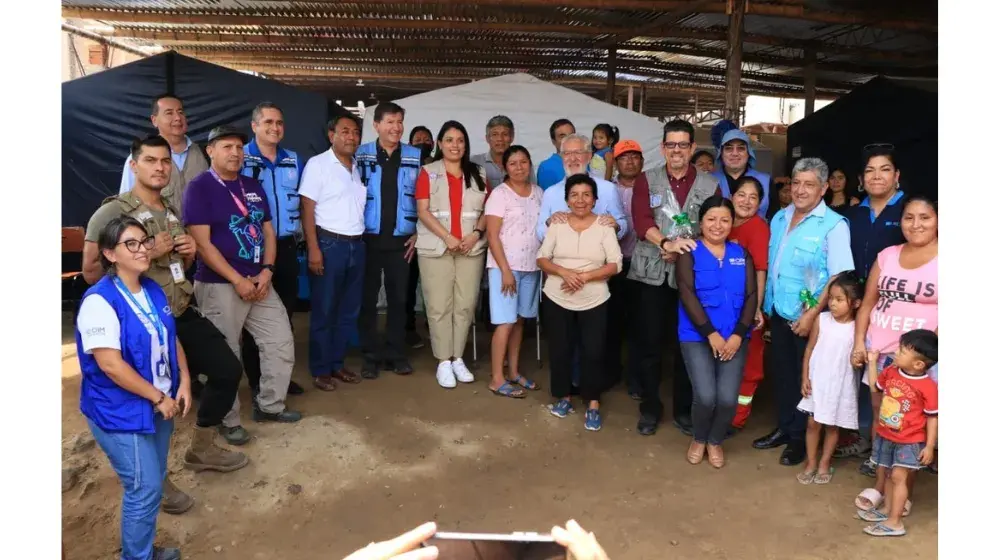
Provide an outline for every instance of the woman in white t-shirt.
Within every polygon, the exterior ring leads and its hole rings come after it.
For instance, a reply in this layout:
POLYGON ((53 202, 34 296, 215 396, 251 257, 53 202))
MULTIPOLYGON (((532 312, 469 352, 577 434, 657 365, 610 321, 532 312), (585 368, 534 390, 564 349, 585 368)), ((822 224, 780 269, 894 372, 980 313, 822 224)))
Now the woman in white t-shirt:
POLYGON ((141 275, 149 268, 149 252, 156 242, 137 220, 127 216, 114 219, 101 231, 98 241, 102 264, 108 273, 85 293, 77 319, 77 351, 82 373, 80 407, 97 442, 106 454, 123 485, 121 532, 122 558, 165 560, 180 559, 180 550, 153 547, 174 417, 187 414, 191 406, 190 378, 184 353, 177 338, 174 322, 166 295, 156 282, 141 275))

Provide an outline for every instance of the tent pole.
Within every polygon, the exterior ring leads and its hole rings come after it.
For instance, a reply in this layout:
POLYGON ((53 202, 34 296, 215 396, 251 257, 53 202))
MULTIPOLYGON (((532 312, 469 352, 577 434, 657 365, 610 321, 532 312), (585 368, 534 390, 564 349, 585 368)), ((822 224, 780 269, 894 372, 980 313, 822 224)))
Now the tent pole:
POLYGON ((608 49, 607 72, 607 82, 606 97, 605 101, 608 103, 612 103, 614 99, 615 93, 616 69, 617 47, 611 47, 608 49))
POLYGON ((816 51, 812 49, 807 49, 804 53, 805 57, 804 76, 805 104, 804 114, 807 116, 811 115, 815 109, 816 87, 816 51))
POLYGON ((176 95, 175 90, 175 61, 176 53, 172 51, 166 53, 165 60, 166 70, 165 68, 166 86, 166 94, 171 95, 176 95))
POLYGON ((744 23, 747 0, 729 0, 727 8, 729 12, 729 22, 726 69, 726 94, 725 117, 739 125, 741 94, 742 52, 742 42, 744 31, 744 23))

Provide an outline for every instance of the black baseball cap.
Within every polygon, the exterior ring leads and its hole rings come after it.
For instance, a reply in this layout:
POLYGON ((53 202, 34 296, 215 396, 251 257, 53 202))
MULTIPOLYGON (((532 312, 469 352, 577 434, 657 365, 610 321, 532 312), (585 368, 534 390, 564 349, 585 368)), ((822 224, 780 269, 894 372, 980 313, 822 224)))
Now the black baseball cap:
POLYGON ((231 126, 220 126, 211 130, 208 137, 208 143, 212 143, 221 138, 238 137, 245 145, 248 141, 248 136, 238 128, 231 126))

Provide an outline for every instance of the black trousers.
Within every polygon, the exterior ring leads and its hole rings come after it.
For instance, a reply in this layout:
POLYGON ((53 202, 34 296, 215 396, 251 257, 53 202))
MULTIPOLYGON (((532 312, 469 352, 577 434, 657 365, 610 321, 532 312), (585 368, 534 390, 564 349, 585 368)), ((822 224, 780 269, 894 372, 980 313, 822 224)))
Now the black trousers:
POLYGON ((224 336, 212 323, 193 308, 189 308, 175 320, 178 339, 183 347, 192 378, 202 375, 208 377, 201 394, 199 407, 197 413, 197 426, 202 427, 213 427, 221 424, 223 418, 231 409, 236 398, 243 368, 239 360, 229 347, 224 336))
MULTIPOLYGON (((272 279, 272 288, 280 298, 285 308, 290 322, 298 302, 298 284, 299 268, 297 243, 293 235, 277 239, 277 250, 272 279)), ((241 340, 241 354, 244 368, 250 386, 255 393, 259 391, 261 373, 259 351, 257 345, 248 331, 244 329, 241 340)))
POLYGON ((693 397, 691 385, 680 351, 677 335, 677 323, 678 303, 677 290, 670 288, 666 282, 658 287, 635 281, 630 281, 636 292, 631 310, 633 314, 632 322, 636 328, 637 352, 639 362, 640 392, 642 399, 639 408, 641 416, 660 421, 663 415, 663 405, 660 394, 663 366, 663 355, 665 350, 671 353, 673 365, 673 418, 681 416, 690 417, 693 397))
POLYGON ((608 302, 608 318, 605 369, 609 387, 616 385, 624 376, 629 382, 629 390, 637 385, 638 369, 639 362, 637 357, 638 345, 635 339, 637 332, 636 325, 628 320, 628 316, 637 306, 636 298, 638 293, 636 282, 627 279, 630 263, 630 259, 624 259, 621 273, 610 278, 608 283, 611 296, 608 302), (622 355, 625 341, 628 345, 627 364, 623 361, 622 355))
POLYGON ((416 256, 415 255, 410 264, 409 276, 407 285, 406 316, 405 331, 416 331, 416 313, 415 309, 417 294, 417 287, 419 279, 419 268, 416 256))
POLYGON ((367 241, 366 252, 365 270, 359 326, 359 333, 364 359, 369 362, 377 362, 385 360, 400 360, 405 358, 405 332, 407 295, 411 263, 404 260, 405 250, 401 245, 399 249, 384 249, 379 247, 377 240, 367 241), (377 330, 377 304, 384 271, 387 306, 386 330, 384 342, 379 338, 377 330))
POLYGON ((587 311, 570 311, 549 300, 545 299, 546 316, 545 321, 549 346, 550 376, 550 389, 552 397, 559 399, 570 397, 572 388, 574 347, 579 339, 581 380, 580 378, 580 395, 585 402, 598 401, 607 384, 603 368, 605 358, 604 353, 606 338, 608 301, 587 311))
POLYGON ((798 410, 797 406, 801 399, 802 368, 807 339, 796 335, 791 329, 791 323, 775 313, 770 319, 771 335, 771 345, 768 364, 768 375, 771 379, 776 400, 777 420, 777 427, 795 440, 803 440, 806 424, 806 415, 798 410))

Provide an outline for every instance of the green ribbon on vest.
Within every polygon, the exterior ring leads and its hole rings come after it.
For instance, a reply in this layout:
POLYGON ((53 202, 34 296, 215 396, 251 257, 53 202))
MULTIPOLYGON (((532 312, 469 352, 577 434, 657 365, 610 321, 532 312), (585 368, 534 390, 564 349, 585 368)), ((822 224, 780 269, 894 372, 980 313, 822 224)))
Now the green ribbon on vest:
POLYGON ((670 229, 670 235, 667 237, 671 239, 684 238, 690 239, 694 237, 693 227, 686 212, 681 212, 672 216, 673 225, 670 229))
POLYGON ((810 309, 817 306, 819 302, 807 288, 803 288, 799 294, 799 300, 805 305, 806 309, 810 309))

